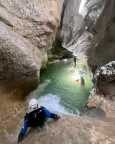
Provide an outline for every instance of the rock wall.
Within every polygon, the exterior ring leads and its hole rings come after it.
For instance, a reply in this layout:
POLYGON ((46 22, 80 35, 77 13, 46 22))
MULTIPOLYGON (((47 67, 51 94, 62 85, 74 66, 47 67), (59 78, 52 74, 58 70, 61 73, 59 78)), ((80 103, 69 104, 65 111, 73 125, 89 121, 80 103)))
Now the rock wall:
POLYGON ((65 0, 63 4, 64 11, 62 11, 61 28, 61 36, 63 40, 63 46, 74 53, 74 55, 78 56, 81 54, 86 55, 88 58, 88 63, 91 69, 93 65, 101 65, 113 60, 114 60, 115 49, 114 40, 115 36, 114 32, 115 26, 115 14, 114 12, 115 8, 115 4, 114 0, 108 1, 110 0, 74 0, 68 1, 70 0, 65 0))
POLYGON ((38 85, 39 79, 39 73, 41 68, 46 64, 47 60, 47 52, 51 47, 53 40, 54 40, 56 31, 59 24, 58 1, 56 0, 0 0, 0 143, 4 144, 9 142, 9 138, 12 142, 10 143, 16 143, 18 133, 24 113, 24 109, 25 105, 24 100, 25 96, 38 85))
POLYGON ((110 98, 110 99, 114 99, 112 98, 115 97, 115 88, 114 90, 115 84, 115 61, 114 61, 107 63, 107 64, 97 68, 94 74, 93 75, 94 88, 96 89, 96 93, 98 93, 104 96, 105 98, 106 96, 110 98))
POLYGON ((47 51, 51 48, 52 42, 54 39, 58 24, 59 19, 58 8, 58 4, 56 0, 31 0, 33 1, 27 0, 0 0, 0 82, 1 84, 6 83, 8 84, 10 80, 10 84, 11 86, 11 82, 15 85, 21 84, 25 85, 29 85, 31 84, 30 88, 36 83, 37 85, 39 78, 39 73, 40 69, 47 61, 47 51))

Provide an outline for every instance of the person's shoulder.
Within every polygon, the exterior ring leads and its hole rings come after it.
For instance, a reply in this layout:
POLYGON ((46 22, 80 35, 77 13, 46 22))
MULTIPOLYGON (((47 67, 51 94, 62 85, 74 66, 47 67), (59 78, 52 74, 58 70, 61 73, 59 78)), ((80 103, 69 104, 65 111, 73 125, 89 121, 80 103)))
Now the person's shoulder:
POLYGON ((42 105, 39 109, 43 111, 46 111, 47 109, 47 108, 43 106, 42 105))
POLYGON ((41 106, 39 108, 35 110, 35 114, 36 112, 39 113, 44 113, 45 109, 46 111, 45 107, 41 106))
POLYGON ((28 119, 29 113, 26 113, 24 117, 24 119, 28 119))
POLYGON ((47 109, 43 106, 40 106, 39 110, 40 109, 42 110, 47 109))
POLYGON ((41 106, 34 111, 34 112, 39 111, 41 111, 45 109, 45 107, 41 106))

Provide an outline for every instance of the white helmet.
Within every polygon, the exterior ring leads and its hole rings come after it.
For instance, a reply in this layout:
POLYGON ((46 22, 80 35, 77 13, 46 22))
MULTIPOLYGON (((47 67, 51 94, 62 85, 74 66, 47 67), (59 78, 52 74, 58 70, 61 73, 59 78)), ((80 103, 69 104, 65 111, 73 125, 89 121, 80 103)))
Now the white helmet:
POLYGON ((39 108, 38 101, 38 100, 34 98, 30 100, 28 106, 28 112, 31 112, 39 108))

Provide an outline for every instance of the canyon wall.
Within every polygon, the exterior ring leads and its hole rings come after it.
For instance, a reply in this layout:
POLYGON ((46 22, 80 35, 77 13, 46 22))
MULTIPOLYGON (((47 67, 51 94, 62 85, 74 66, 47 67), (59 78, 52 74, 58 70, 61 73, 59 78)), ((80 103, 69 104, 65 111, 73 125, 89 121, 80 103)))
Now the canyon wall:
POLYGON ((64 11, 62 11, 61 28, 61 37, 63 42, 63 46, 69 50, 73 52, 73 54, 77 56, 78 55, 82 54, 87 56, 89 66, 92 68, 93 65, 102 65, 106 63, 115 59, 114 57, 115 51, 115 46, 114 42, 115 36, 114 32, 115 28, 115 16, 114 12, 115 8, 115 4, 114 0, 108 1, 110 0, 74 0, 68 1, 70 0, 65 0, 63 4, 64 11))
POLYGON ((10 143, 8 139, 16 141, 13 143, 16 143, 18 131, 20 127, 21 120, 24 114, 24 110, 25 105, 24 96, 28 94, 32 90, 36 88, 39 82, 40 69, 46 65, 47 61, 47 51, 51 49, 53 40, 54 40, 56 31, 59 24, 58 1, 56 0, 0 0, 0 144, 10 143))
MULTIPOLYGON (((80 55, 84 55, 87 57, 87 61, 90 68, 93 74, 94 77, 95 73, 95 70, 104 65, 110 62, 115 60, 115 32, 114 34, 115 28, 115 1, 113 0, 110 1, 108 0, 65 0, 62 7, 62 12, 60 26, 60 37, 62 40, 63 47, 74 53, 72 54, 80 58, 80 55)), ((115 80, 113 77, 112 81, 105 80, 96 83, 100 83, 101 89, 100 87, 100 92, 103 88, 103 91, 108 91, 107 93, 111 95, 111 91, 113 91, 113 87, 115 86, 115 80)), ((112 95, 115 95, 115 92, 112 92, 112 95)))
POLYGON ((6 85, 10 83, 10 87, 12 83, 12 85, 18 87, 22 85, 22 89, 25 86, 29 86, 28 88, 26 87, 26 89, 31 89, 37 85, 39 80, 39 76, 40 68, 44 66, 47 62, 47 51, 51 48, 53 40, 54 40, 56 31, 59 23, 58 4, 56 0, 31 0, 33 1, 27 0, 12 0, 14 1, 8 0, 0 0, 0 84, 2 85, 6 85))

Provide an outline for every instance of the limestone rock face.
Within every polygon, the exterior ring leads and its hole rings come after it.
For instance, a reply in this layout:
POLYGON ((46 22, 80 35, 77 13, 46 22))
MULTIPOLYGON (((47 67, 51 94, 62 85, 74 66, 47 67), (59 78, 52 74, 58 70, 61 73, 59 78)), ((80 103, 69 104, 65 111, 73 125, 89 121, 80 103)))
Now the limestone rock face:
POLYGON ((114 14, 115 6, 115 1, 113 0, 110 1, 106 0, 74 0, 68 1, 70 0, 65 0, 63 4, 62 14, 61 25, 61 37, 63 41, 63 46, 74 53, 74 55, 78 55, 81 54, 86 55, 88 58, 88 63, 90 67, 101 64, 101 65, 105 64, 110 61, 114 60, 115 48, 114 40, 115 36, 114 30, 115 28, 115 12, 114 14))
POLYGON ((113 104, 115 101, 115 61, 112 61, 110 62, 105 65, 101 66, 95 70, 95 72, 93 76, 94 87, 93 88, 90 93, 89 100, 88 98, 87 107, 90 108, 99 108, 101 107, 107 114, 108 115, 111 110, 115 108, 111 108, 115 105, 113 104), (108 106, 109 104, 109 108, 107 108, 108 106))
POLYGON ((115 92, 114 88, 115 84, 115 61, 114 61, 107 63, 108 64, 102 66, 96 70, 94 75, 94 79, 93 82, 94 80, 94 85, 97 91, 98 92, 104 95, 105 96, 109 96, 110 98, 115 97, 115 92))
MULTIPOLYGON (((58 0, 0 0, 0 143, 5 144, 6 139, 8 138, 7 144, 10 143, 9 138, 13 140, 17 138, 17 132, 15 130, 15 135, 10 134, 13 129, 16 129, 19 123, 23 116, 25 104, 24 106, 24 96, 26 95, 38 85, 39 78, 39 74, 41 67, 46 64, 47 60, 47 52, 51 47, 56 31, 58 24, 59 19, 58 8, 58 0)), ((15 144, 16 142, 10 142, 15 144)))
POLYGON ((55 36, 56 28, 57 30, 59 16, 58 15, 58 4, 56 0, 31 0, 33 1, 27 0, 0 0, 0 80, 5 81, 18 82, 16 83, 23 81, 31 81, 35 82, 38 81, 39 77, 39 71, 41 67, 45 63, 47 62, 47 52, 51 47, 52 42, 55 36))
POLYGON ((115 61, 111 61, 113 62, 109 62, 109 63, 105 65, 100 67, 100 68, 96 70, 95 75, 96 80, 102 80, 103 81, 104 80, 110 82, 115 80, 115 61))
POLYGON ((24 80, 33 78, 38 75, 36 75, 37 70, 39 70, 41 65, 41 58, 39 49, 38 49, 32 45, 29 41, 25 39, 18 34, 10 30, 4 23, 0 22, 0 59, 0 80, 24 80))

